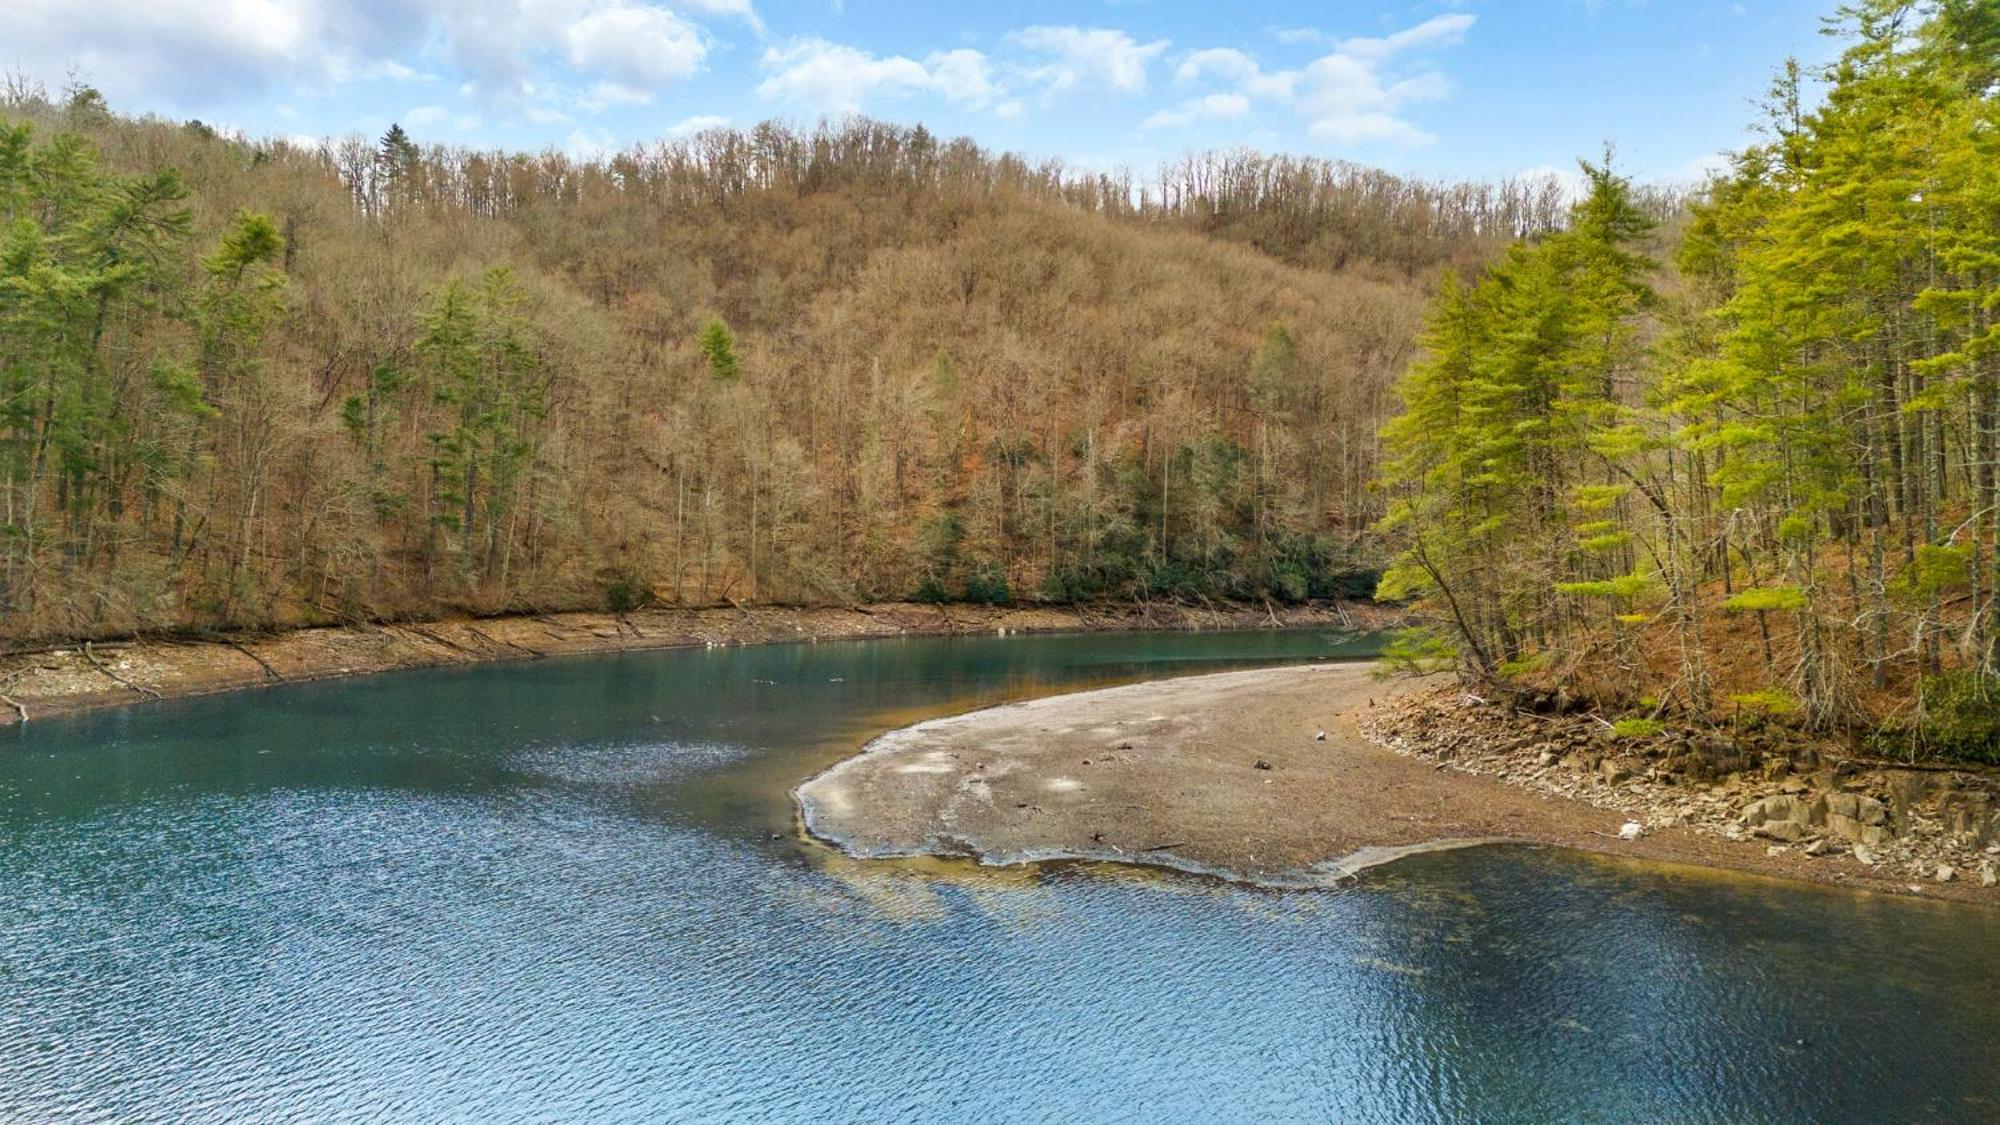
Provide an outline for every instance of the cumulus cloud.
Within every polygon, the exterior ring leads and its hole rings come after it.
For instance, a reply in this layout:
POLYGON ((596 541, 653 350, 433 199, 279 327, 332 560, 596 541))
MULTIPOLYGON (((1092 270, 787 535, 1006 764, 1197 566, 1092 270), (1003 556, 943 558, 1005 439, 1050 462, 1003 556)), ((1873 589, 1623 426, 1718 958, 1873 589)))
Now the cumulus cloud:
POLYGON ((592 86, 592 98, 607 103, 649 101, 655 91, 693 76, 700 70, 708 51, 707 39, 698 27, 663 9, 619 4, 588 12, 565 29, 566 56, 573 67, 602 77, 592 86))
MULTIPOLYGON (((1450 81, 1435 68, 1408 65, 1411 56, 1460 43, 1476 18, 1468 13, 1441 15, 1386 36, 1334 40, 1330 51, 1300 68, 1269 71, 1243 51, 1223 48, 1194 51, 1182 58, 1175 70, 1175 82, 1185 85, 1226 84, 1240 101, 1215 101, 1218 95, 1190 99, 1174 109, 1155 114, 1146 124, 1150 129, 1184 126, 1216 118, 1223 110, 1236 117, 1248 112, 1249 103, 1259 101, 1288 106, 1314 138, 1345 144, 1383 142, 1415 147, 1435 140, 1404 115, 1410 106, 1441 99, 1450 93, 1450 81)), ((1287 41, 1300 42, 1323 38, 1317 33, 1305 34, 1306 28, 1282 32, 1287 41)))
POLYGON ((4 63, 56 82, 73 69, 117 100, 157 95, 177 104, 192 104, 282 83, 315 88, 328 87, 365 72, 371 64, 414 44, 405 22, 409 6, 397 0, 225 0, 11 0, 5 19, 4 63))
POLYGON ((931 53, 921 60, 898 55, 877 56, 858 48, 806 36, 766 50, 759 64, 768 76, 756 87, 761 97, 826 113, 860 112, 868 103, 919 95, 928 95, 975 106, 984 105, 998 93, 987 58, 980 51, 965 49, 931 53))
POLYGON ((650 100, 658 91, 698 73, 711 47, 711 35, 695 20, 706 17, 740 22, 760 32, 763 26, 750 0, 11 0, 6 18, 5 62, 51 82, 74 70, 118 101, 152 100, 186 110, 273 88, 289 87, 320 94, 354 81, 428 79, 408 61, 421 58, 453 65, 466 98, 531 116, 561 115, 552 102, 591 107, 650 100))
POLYGON ((1184 58, 1176 69, 1175 80, 1181 83, 1197 82, 1210 77, 1218 77, 1238 85, 1245 95, 1283 101, 1293 97, 1299 71, 1264 72, 1256 61, 1244 52, 1226 47, 1192 52, 1184 58))
POLYGON ((1148 65, 1170 46, 1165 39, 1142 44, 1124 31, 1108 29, 1087 29, 1070 26, 1033 26, 1008 35, 1007 42, 1040 58, 1023 66, 1023 76, 1054 94, 1084 87, 1102 86, 1121 93, 1137 93, 1146 90, 1148 65))

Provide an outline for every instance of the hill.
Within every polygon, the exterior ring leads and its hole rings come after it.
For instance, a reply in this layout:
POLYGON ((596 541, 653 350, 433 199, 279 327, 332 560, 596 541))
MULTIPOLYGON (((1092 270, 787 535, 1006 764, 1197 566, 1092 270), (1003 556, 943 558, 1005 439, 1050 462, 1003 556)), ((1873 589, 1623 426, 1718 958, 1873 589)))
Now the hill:
POLYGON ((599 160, 419 147, 402 133, 311 148, 221 136, 202 124, 119 118, 88 88, 55 99, 18 90, 0 110, 0 210, 9 238, 0 266, 7 518, 0 632, 17 639, 664 602, 840 602, 889 597, 1065 601, 1113 596, 1307 598, 1367 580, 1377 437, 1438 273, 1479 266, 1509 238, 1561 220, 1553 184, 1425 185, 1342 165, 1231 154, 1191 161, 1145 189, 879 123, 712 132, 599 160))

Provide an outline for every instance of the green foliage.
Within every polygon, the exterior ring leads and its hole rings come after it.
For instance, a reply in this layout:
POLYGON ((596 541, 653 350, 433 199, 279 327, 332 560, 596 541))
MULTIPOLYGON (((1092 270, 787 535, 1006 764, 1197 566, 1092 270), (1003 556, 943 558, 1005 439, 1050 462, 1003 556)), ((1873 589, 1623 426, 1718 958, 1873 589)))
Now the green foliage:
POLYGON ((1555 589, 1560 593, 1585 597, 1630 599, 1640 596, 1657 587, 1657 581, 1649 575, 1635 573, 1616 576, 1608 579, 1555 583, 1555 589))
POLYGON ((1923 721, 1919 735, 1924 746, 1936 756, 1956 760, 2000 765, 2000 676, 1986 675, 1972 669, 1962 669, 1921 678, 1919 692, 1923 721))
MULTIPOLYGON (((438 551, 439 533, 448 533, 445 544, 458 555, 462 571, 491 575, 502 562, 500 522, 518 504, 525 474, 533 462, 548 409, 548 381, 545 362, 523 310, 527 297, 509 270, 489 270, 476 287, 461 280, 450 281, 434 293, 422 319, 423 331, 414 345, 433 404, 442 408, 441 425, 430 431, 432 496, 433 555, 438 551)), ((399 386, 401 377, 391 369, 377 369, 375 387, 399 386)))
POLYGON ((1793 714, 1799 709, 1798 700, 1789 693, 1778 689, 1763 689, 1758 691, 1731 694, 1729 699, 1740 711, 1752 714, 1778 716, 1793 714))
POLYGON ((2000 101, 1993 97, 2000 23, 1992 4, 1859 0, 1830 21, 1847 48, 1823 73, 1823 99, 1800 64, 1787 62, 1772 88, 1762 135, 1709 184, 1677 238, 1672 283, 1654 288, 1653 229, 1607 161, 1583 166, 1590 188, 1563 232, 1518 246, 1467 284, 1447 278, 1432 308, 1421 357, 1400 386, 1408 410, 1384 431, 1389 512, 1380 527, 1399 549, 1383 585, 1457 632, 1475 670, 1488 674, 1536 651, 1603 652, 1608 658, 1561 665, 1595 692, 1652 689, 1704 711, 1742 675, 1743 655, 1714 649, 1748 640, 1774 687, 1728 698, 1757 715, 1798 713, 1816 730, 1858 726, 1898 676, 1937 675, 1939 667, 2000 668, 2000 495, 1993 472, 2000 415, 2000 101), (1722 588, 1724 611, 1758 615, 1754 631, 1708 623, 1722 588), (1651 625, 1643 639, 1671 642, 1672 669, 1623 625, 1651 625), (1584 604, 1542 596, 1550 587, 1584 604))
POLYGON ((1612 728, 1613 737, 1620 739, 1638 739, 1656 736, 1666 731, 1665 725, 1656 720, 1643 717, 1628 717, 1613 721, 1612 728))
POLYGON ((1011 592, 1004 569, 997 564, 988 562, 971 567, 964 580, 964 601, 980 604, 1002 605, 1011 602, 1011 592))
POLYGON ((1618 372, 1634 364, 1639 350, 1637 317, 1653 301, 1645 277, 1653 266, 1636 248, 1652 225, 1635 203, 1630 185, 1604 165, 1585 164, 1592 191, 1572 209, 1570 230, 1533 245, 1520 244, 1469 287, 1447 276, 1424 335, 1425 358, 1411 367, 1400 388, 1407 412, 1385 429, 1384 483, 1396 498, 1379 528, 1402 548, 1382 580, 1385 597, 1415 597, 1457 629, 1473 665, 1487 673, 1524 655, 1526 639, 1542 631, 1548 585, 1575 596, 1631 599, 1650 590, 1653 580, 1626 570, 1630 534, 1617 509, 1628 488, 1599 482, 1604 455, 1597 440, 1622 423, 1623 406, 1613 394, 1618 372))
POLYGON ((1384 647, 1380 660, 1385 671, 1427 674, 1451 670, 1458 662, 1460 653, 1452 638, 1443 631, 1421 627, 1398 630, 1384 647))
POLYGON ((703 328, 698 341, 698 346, 708 366, 712 378, 718 382, 730 382, 739 376, 739 362, 737 357, 735 335, 719 317, 708 321, 703 328))
POLYGON ((1970 546, 1946 546, 1924 544, 1917 547, 1912 565, 1905 570, 1897 582, 1897 592, 1907 600, 1920 601, 1965 588, 1973 577, 1974 552, 1970 546))
POLYGON ((624 570, 610 569, 598 575, 603 607, 610 613, 625 614, 652 604, 657 600, 652 584, 636 573, 624 570))
POLYGON ((1756 588, 1738 591, 1725 600, 1725 608, 1731 611, 1748 612, 1796 611, 1806 608, 1808 602, 1804 591, 1797 587, 1786 586, 1782 587, 1756 588))

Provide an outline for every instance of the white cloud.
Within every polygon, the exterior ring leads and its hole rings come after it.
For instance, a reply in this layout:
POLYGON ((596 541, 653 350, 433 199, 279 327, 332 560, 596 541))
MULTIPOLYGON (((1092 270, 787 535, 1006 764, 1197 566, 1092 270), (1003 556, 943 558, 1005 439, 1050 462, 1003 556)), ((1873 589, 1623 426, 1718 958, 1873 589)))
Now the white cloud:
POLYGON ((729 118, 717 115, 695 115, 684 119, 668 127, 665 131, 665 136, 670 139, 682 139, 708 130, 727 127, 730 123, 729 118))
MULTIPOLYGON (((1245 116, 1256 101, 1289 106, 1314 138, 1344 144, 1383 142, 1409 146, 1424 145, 1436 139, 1406 118, 1407 107, 1448 97, 1450 80, 1434 69, 1402 65, 1407 56, 1460 43, 1476 18, 1467 13, 1438 16, 1387 36, 1338 40, 1329 52, 1298 69, 1266 71, 1251 55, 1222 47, 1192 52, 1183 58, 1174 72, 1177 84, 1227 84, 1239 101, 1192 99, 1148 119, 1146 128, 1183 126, 1224 115, 1245 116)), ((1323 37, 1296 30, 1273 32, 1292 42, 1318 40, 1323 37)))
POLYGON ((1043 57, 1042 61, 1026 66, 1022 75, 1054 94, 1077 88, 1100 85, 1121 93, 1137 93, 1147 89, 1147 66, 1170 46, 1165 39, 1142 44, 1123 31, 1072 27, 1033 26, 1007 36, 1008 43, 1043 57))
POLYGON ((1242 51, 1226 48, 1216 48, 1192 52, 1181 61, 1174 78, 1181 83, 1197 82, 1208 77, 1219 77, 1237 84, 1245 95, 1282 101, 1292 98, 1300 72, 1294 71, 1264 72, 1256 61, 1242 51))
POLYGON ((1332 37, 1318 29, 1309 27, 1273 27, 1266 30, 1278 41, 1289 44, 1330 42, 1332 37))
POLYGON ((617 151, 616 141, 607 131, 600 129, 579 129, 571 132, 564 143, 564 152, 574 159, 586 161, 601 160, 617 151))
POLYGON ((764 31, 764 25, 750 0, 674 0, 674 6, 684 11, 738 19, 760 34, 764 31))
POLYGON ((566 57, 577 69, 600 77, 592 88, 592 98, 604 103, 648 102, 655 91, 698 74, 709 47, 701 29, 666 10, 622 3, 602 7, 585 14, 565 28, 566 57))
POLYGON ((1517 181, 1535 183, 1554 182, 1565 204, 1572 204, 1586 197, 1589 192, 1589 181, 1576 165, 1562 166, 1542 164, 1521 170, 1513 179, 1517 181))
POLYGON ((1667 173, 1663 179, 1670 183, 1697 187, 1705 185, 1714 177, 1728 174, 1735 167, 1732 155, 1726 152, 1715 152, 1698 157, 1667 173))
POLYGON ((978 50, 962 49, 928 54, 922 61, 903 56, 875 56, 863 50, 809 36, 766 50, 759 64, 768 75, 756 88, 761 97, 828 113, 860 112, 868 102, 926 94, 976 106, 983 105, 998 93, 987 58, 978 50))
POLYGON ((1238 93, 1218 93, 1188 100, 1173 109, 1156 112, 1145 120, 1140 127, 1142 131, 1164 128, 1182 127, 1203 120, 1225 120, 1246 117, 1251 109, 1250 98, 1238 93))
POLYGON ((405 13, 401 0, 352 5, 341 0, 9 0, 0 60, 42 79, 59 82, 73 68, 117 102, 157 95, 179 106, 206 103, 278 83, 315 88, 332 86, 410 42, 398 23, 405 13))
POLYGON ((467 97, 526 116, 561 114, 557 106, 592 106, 645 100, 700 71, 713 40, 697 19, 738 21, 761 33, 762 23, 751 0, 8 0, 0 25, 0 63, 56 84, 73 70, 105 91, 112 102, 193 110, 279 87, 316 95, 358 81, 431 81, 413 61, 450 64, 467 97))
POLYGON ((413 126, 422 126, 442 123, 450 118, 451 114, 446 108, 434 105, 423 105, 408 110, 403 116, 403 121, 413 126))
POLYGON ((1463 40, 1464 33, 1474 24, 1476 16, 1459 13, 1434 17, 1408 29, 1381 38, 1352 38, 1339 42, 1340 53, 1359 58, 1382 60, 1402 51, 1430 46, 1454 45, 1463 40))

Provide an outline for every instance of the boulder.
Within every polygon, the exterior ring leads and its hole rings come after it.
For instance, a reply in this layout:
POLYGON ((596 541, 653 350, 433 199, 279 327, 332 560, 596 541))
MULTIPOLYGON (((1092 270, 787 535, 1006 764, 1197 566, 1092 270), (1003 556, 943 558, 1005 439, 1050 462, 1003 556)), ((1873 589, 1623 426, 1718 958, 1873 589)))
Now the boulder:
POLYGON ((1870 844, 1881 844, 1888 840, 1891 834, 1885 825, 1864 823, 1852 817, 1829 812, 1825 819, 1825 829, 1829 834, 1848 841, 1870 844))
POLYGON ((1941 883, 1952 881, 1956 876, 1956 870, 1953 866, 1946 864, 1941 864, 1936 867, 1935 876, 1936 881, 1941 883))
POLYGON ((1745 826, 1754 829, 1775 824, 1790 824, 1802 829, 1809 827, 1813 820, 1814 805, 1796 795, 1788 794, 1778 794, 1759 799, 1744 807, 1740 815, 1745 826))

